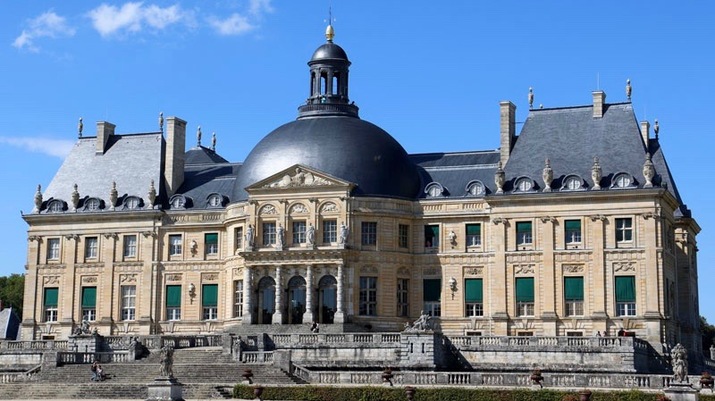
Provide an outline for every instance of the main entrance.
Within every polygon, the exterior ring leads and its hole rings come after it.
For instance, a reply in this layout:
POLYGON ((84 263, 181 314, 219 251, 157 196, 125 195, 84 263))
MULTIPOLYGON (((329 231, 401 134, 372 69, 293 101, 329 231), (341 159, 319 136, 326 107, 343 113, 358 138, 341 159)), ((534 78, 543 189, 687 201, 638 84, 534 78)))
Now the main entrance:
POLYGON ((289 302, 288 303, 288 324, 299 324, 303 323, 303 315, 306 310, 306 282, 304 278, 299 276, 294 276, 289 280, 288 285, 289 302))
POLYGON ((337 309, 337 280, 331 275, 326 275, 321 278, 319 282, 319 294, 318 317, 318 323, 332 324, 334 320, 334 315, 337 309))
POLYGON ((273 314, 275 311, 275 280, 271 277, 264 277, 259 281, 258 288, 258 309, 257 324, 271 324, 273 314))

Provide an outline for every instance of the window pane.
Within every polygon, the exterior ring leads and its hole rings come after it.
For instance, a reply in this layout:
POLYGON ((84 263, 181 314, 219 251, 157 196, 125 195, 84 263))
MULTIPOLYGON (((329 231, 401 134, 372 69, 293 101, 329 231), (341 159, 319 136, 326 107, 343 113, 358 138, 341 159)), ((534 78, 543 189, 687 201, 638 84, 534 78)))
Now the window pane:
POLYGON ((439 302, 441 299, 441 279, 423 279, 423 300, 426 302, 439 302))
POLYGON ((615 284, 616 302, 636 302, 635 283, 635 276, 619 276, 615 278, 615 284))
POLYGON ((439 225, 425 225, 425 248, 434 248, 438 247, 440 235, 439 234, 439 225))
POLYGON ((292 225, 292 229, 293 241, 294 244, 300 244, 306 242, 306 221, 294 221, 292 225))
POLYGON ((481 224, 466 224, 466 230, 467 236, 466 238, 467 242, 467 246, 474 246, 481 245, 481 224))
POLYGON ((362 245, 376 245, 377 229, 377 222, 362 222, 361 226, 362 230, 361 229, 362 237, 362 245))
POLYGON ((166 307, 181 307, 181 285, 166 285, 166 307))
POLYGON ((124 238, 124 256, 127 257, 136 257, 137 237, 134 235, 125 235, 124 238))
POLYGON ((82 308, 96 308, 96 287, 82 287, 82 308))
POLYGON ((323 220, 323 243, 330 244, 328 243, 333 243, 337 242, 337 220, 323 220))

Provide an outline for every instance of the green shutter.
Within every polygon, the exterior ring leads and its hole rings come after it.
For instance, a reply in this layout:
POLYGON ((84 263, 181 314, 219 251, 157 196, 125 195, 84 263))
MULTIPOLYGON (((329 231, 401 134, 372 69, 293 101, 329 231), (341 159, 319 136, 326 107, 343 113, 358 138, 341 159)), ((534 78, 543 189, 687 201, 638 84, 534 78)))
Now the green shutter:
POLYGON ((564 292, 565 300, 570 301, 583 301, 584 297, 583 284, 583 277, 564 277, 564 292))
POLYGON ((532 223, 530 222, 517 222, 516 225, 517 232, 526 232, 530 233, 532 230, 532 223))
POLYGON ((96 308, 96 287, 82 287, 82 308, 96 308))
POLYGON ((581 227, 581 221, 579 220, 568 220, 566 221, 565 222, 565 229, 568 231, 572 231, 570 230, 576 231, 580 231, 581 227))
POLYGON ((425 238, 426 238, 430 239, 435 237, 439 237, 439 226, 437 225, 426 225, 425 228, 425 238))
POLYGON ((466 227, 468 237, 470 235, 480 235, 480 224, 468 224, 466 227))
POLYGON ((213 306, 217 306, 218 294, 218 284, 203 284, 202 287, 202 304, 204 307, 213 306))
POLYGON ((436 302, 440 301, 441 297, 441 279, 423 279, 423 298, 424 302, 436 302))
POLYGON ((58 288, 45 288, 44 291, 44 305, 47 307, 56 307, 58 304, 58 288))
POLYGON ((615 284, 616 302, 636 302, 635 285, 635 276, 619 276, 615 278, 615 284))
POLYGON ((166 307, 181 307, 181 285, 166 285, 166 307))
POLYGON ((534 302, 534 277, 529 277, 525 278, 516 278, 516 302, 534 302))
POLYGON ((465 279, 465 302, 470 303, 479 303, 483 302, 483 283, 482 279, 465 279))
POLYGON ((218 242, 218 234, 216 233, 212 233, 208 234, 205 234, 205 243, 208 244, 217 244, 218 242))

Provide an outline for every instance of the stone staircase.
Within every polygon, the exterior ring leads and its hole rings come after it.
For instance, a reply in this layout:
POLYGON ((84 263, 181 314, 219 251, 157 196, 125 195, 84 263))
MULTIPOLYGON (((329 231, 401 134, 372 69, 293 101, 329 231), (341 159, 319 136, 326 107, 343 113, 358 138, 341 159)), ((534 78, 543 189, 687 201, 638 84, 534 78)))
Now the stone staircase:
MULTIPOLYGON (((13 383, 0 384, 0 399, 41 399, 56 398, 79 399, 93 398, 98 399, 147 399, 147 386, 159 373, 158 352, 138 361, 127 363, 108 363, 103 365, 107 379, 102 382, 91 382, 90 365, 66 365, 40 372, 34 376, 33 381, 13 383)), ((247 368, 252 370, 254 383, 270 385, 283 384, 293 384, 301 381, 272 366, 262 365, 245 365, 236 363, 229 355, 223 354, 221 347, 175 349, 173 371, 178 381, 184 385, 183 396, 187 399, 229 398, 234 385, 243 381, 242 375, 247 368)))

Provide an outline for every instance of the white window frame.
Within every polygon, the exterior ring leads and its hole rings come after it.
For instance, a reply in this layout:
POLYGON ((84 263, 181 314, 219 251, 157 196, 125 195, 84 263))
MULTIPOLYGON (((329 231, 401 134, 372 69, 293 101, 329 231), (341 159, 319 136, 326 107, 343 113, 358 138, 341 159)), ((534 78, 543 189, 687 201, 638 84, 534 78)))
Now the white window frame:
POLYGON ((233 316, 234 318, 243 317, 244 288, 244 280, 234 280, 234 301, 233 316))
POLYGON ((98 259, 99 237, 91 236, 93 237, 85 237, 85 259, 98 259))
POLYGON ((181 234, 169 234, 169 256, 178 256, 182 255, 183 249, 183 238, 181 234))
POLYGON ((60 238, 49 238, 47 241, 47 259, 55 261, 60 259, 60 238))
POLYGON ((136 235, 124 235, 123 240, 123 256, 126 258, 137 258, 137 253, 138 239, 136 235))
POLYGON ((121 296, 121 321, 132 321, 136 320, 136 285, 124 285, 120 286, 121 296))

